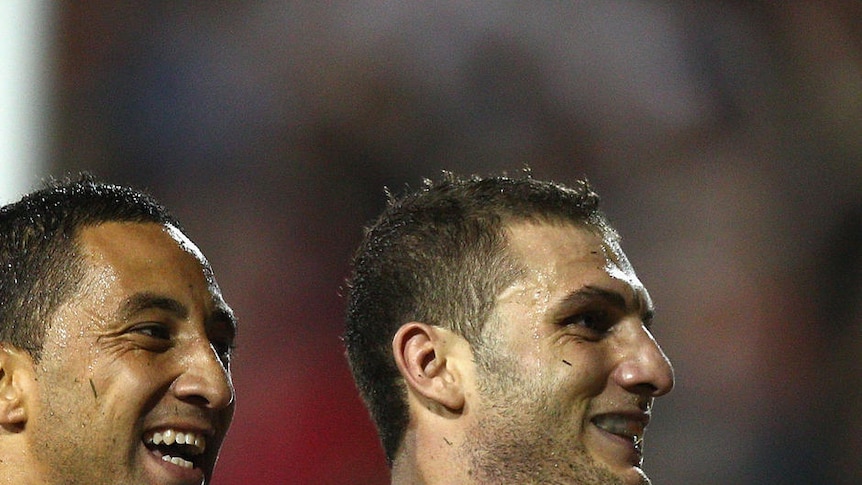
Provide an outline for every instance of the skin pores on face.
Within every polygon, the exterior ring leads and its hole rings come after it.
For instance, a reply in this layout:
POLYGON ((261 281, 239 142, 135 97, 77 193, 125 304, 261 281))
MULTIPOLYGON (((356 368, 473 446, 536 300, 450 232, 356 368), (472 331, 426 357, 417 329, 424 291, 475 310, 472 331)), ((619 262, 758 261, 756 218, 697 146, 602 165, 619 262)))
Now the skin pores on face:
POLYGON ((221 443, 231 422, 234 405, 234 391, 230 375, 229 353, 235 334, 235 322, 198 250, 177 229, 156 224, 107 223, 84 229, 79 236, 87 270, 79 292, 56 312, 46 335, 43 357, 36 367, 39 394, 28 412, 29 448, 48 484, 145 484, 188 485, 209 482, 221 443), (167 447, 165 436, 175 443, 167 447))
POLYGON ((649 483, 641 467, 643 435, 654 398, 670 391, 674 381, 671 366, 647 328, 653 307, 648 295, 617 244, 577 226, 524 223, 509 227, 510 250, 520 259, 526 269, 524 276, 499 295, 496 310, 484 333, 486 345, 478 351, 475 401, 469 404, 476 417, 461 449, 479 483, 561 483, 636 484, 649 483))

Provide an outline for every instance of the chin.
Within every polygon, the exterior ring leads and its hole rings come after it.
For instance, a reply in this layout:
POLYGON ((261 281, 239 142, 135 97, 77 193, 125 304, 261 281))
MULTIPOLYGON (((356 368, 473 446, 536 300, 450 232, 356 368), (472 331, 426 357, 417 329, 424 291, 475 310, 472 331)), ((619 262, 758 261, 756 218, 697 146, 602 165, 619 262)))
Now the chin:
POLYGON ((618 475, 620 478, 622 484, 629 485, 651 485, 651 481, 643 471, 642 469, 638 468, 631 468, 618 475))

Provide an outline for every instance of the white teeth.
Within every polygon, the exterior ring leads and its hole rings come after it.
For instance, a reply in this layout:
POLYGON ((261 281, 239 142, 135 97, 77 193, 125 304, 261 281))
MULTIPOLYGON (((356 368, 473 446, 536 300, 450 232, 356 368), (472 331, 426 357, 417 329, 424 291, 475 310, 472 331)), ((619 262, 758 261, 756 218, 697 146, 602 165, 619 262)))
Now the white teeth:
POLYGON ((604 430, 610 433, 622 436, 626 436, 631 438, 636 442, 640 441, 643 437, 644 427, 641 423, 626 418, 618 415, 604 415, 594 420, 595 425, 604 430))
POLYGON ((160 431, 154 432, 150 435, 145 435, 144 441, 149 444, 170 446, 175 444, 180 445, 185 445, 193 448, 190 453, 196 454, 200 454, 204 452, 206 445, 206 440, 204 436, 191 432, 182 432, 172 429, 167 429, 160 431))
POLYGON ((191 469, 195 465, 191 462, 179 457, 174 457, 167 455, 163 455, 162 460, 173 464, 181 467, 191 469))

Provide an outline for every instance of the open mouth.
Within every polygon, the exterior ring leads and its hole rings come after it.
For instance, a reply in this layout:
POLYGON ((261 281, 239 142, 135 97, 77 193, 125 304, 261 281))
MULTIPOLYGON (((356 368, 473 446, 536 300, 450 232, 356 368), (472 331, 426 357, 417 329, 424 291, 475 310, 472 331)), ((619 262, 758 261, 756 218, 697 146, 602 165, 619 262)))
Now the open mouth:
POLYGON ((593 418, 591 421, 596 427, 606 432, 631 442, 636 452, 641 453, 642 449, 646 425, 645 420, 618 414, 605 414, 593 418))
POLYGON ((168 429, 155 430, 147 432, 143 438, 145 446, 164 461, 186 469, 200 468, 202 456, 206 449, 206 440, 204 436, 193 432, 183 431, 168 428, 168 429))

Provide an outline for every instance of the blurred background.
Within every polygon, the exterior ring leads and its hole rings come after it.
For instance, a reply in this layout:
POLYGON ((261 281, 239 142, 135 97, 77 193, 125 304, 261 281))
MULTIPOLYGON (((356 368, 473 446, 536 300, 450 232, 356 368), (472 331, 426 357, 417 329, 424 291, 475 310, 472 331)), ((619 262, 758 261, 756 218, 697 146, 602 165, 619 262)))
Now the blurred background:
POLYGON ((656 484, 862 484, 862 163, 862 3, 855 0, 662 2, 609 0, 601 2, 298 2, 285 0, 186 2, 61 2, 9 0, 2 4, 0 143, 0 198, 9 203, 44 179, 88 169, 102 179, 145 188, 175 211, 214 266, 223 290, 242 322, 234 373, 239 405, 214 484, 386 484, 388 475, 377 437, 353 386, 340 340, 344 310, 343 282, 363 227, 385 206, 384 186, 398 193, 448 169, 465 174, 516 173, 528 164, 537 178, 568 182, 587 176, 603 197, 604 208, 623 235, 624 247, 658 306, 656 335, 676 366, 677 388, 658 402, 648 437, 645 467, 656 484))

